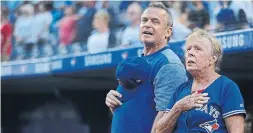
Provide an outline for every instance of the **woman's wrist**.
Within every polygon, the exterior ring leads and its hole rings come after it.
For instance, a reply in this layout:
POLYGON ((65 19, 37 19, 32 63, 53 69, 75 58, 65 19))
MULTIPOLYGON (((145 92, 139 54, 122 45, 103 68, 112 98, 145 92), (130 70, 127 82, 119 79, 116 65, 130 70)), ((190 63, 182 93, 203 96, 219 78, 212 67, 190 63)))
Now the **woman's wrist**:
POLYGON ((178 102, 177 101, 173 108, 175 108, 175 110, 180 112, 181 114, 183 111, 181 104, 178 102))

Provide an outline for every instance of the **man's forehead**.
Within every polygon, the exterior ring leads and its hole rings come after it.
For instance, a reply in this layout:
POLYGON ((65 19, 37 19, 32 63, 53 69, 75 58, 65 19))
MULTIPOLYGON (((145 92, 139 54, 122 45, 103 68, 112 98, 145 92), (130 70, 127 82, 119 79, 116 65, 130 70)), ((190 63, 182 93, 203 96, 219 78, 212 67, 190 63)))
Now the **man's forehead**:
POLYGON ((150 7, 148 8, 143 12, 142 17, 151 18, 160 18, 160 19, 165 17, 166 13, 167 12, 162 9, 154 7, 150 7))

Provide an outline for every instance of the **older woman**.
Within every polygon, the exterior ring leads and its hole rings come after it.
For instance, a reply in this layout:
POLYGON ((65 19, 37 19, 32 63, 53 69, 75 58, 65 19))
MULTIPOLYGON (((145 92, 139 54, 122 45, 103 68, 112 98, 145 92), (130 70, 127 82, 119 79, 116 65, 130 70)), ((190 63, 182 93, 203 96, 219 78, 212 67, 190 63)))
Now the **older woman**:
POLYGON ((217 39, 201 29, 196 29, 187 37, 185 53, 186 60, 185 64, 187 70, 194 78, 182 84, 175 92, 169 104, 167 109, 155 125, 155 132, 160 133, 190 133, 214 133, 244 133, 244 118, 246 113, 244 107, 244 102, 237 84, 227 77, 218 74, 215 70, 219 64, 222 54, 221 46, 217 39))

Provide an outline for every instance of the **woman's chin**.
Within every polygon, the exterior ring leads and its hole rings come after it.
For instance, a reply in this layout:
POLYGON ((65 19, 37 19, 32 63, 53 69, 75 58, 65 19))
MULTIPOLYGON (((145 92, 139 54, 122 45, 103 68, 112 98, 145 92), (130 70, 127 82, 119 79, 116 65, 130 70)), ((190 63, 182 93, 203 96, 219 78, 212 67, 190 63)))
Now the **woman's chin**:
POLYGON ((186 69, 190 74, 194 74, 194 73, 198 72, 198 69, 193 67, 186 67, 186 69))

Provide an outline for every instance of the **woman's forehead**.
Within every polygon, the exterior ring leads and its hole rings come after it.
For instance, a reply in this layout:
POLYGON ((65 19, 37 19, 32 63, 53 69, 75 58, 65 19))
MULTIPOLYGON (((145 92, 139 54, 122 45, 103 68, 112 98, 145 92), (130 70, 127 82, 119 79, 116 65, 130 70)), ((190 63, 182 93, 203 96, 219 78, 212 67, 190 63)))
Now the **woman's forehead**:
POLYGON ((186 45, 191 45, 195 44, 199 45, 203 45, 207 46, 207 45, 211 46, 211 44, 209 40, 207 40, 209 39, 201 36, 193 35, 191 36, 189 36, 186 41, 186 45))

